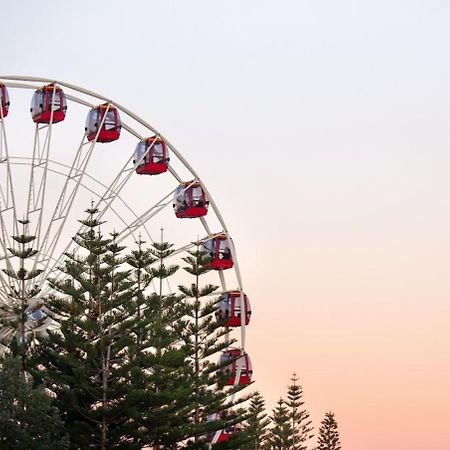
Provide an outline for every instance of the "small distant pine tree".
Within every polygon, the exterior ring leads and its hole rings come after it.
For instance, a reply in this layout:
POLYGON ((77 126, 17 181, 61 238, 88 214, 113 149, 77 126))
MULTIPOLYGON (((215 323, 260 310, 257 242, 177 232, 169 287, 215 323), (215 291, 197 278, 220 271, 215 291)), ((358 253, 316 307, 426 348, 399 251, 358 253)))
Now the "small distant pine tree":
POLYGON ((292 444, 292 430, 290 422, 289 411, 285 404, 284 400, 280 398, 277 403, 277 406, 274 408, 270 417, 272 425, 267 437, 267 445, 270 450, 289 450, 292 444))
POLYGON ((302 408, 304 404, 303 397, 303 391, 301 385, 298 384, 298 379, 294 371, 291 380, 291 384, 288 386, 287 399, 285 403, 288 408, 291 431, 291 450, 306 450, 307 448, 306 442, 313 437, 310 417, 308 412, 302 408))
POLYGON ((341 450, 338 428, 337 423, 332 412, 327 412, 324 419, 322 420, 321 425, 319 431, 318 441, 318 445, 317 450, 341 450))
POLYGON ((257 391, 252 396, 248 410, 248 418, 245 424, 244 429, 249 440, 242 448, 245 450, 260 450, 263 448, 267 432, 267 428, 270 423, 270 419, 267 417, 267 413, 265 411, 265 402, 261 394, 257 391))
POLYGON ((55 407, 51 405, 51 400, 46 394, 42 387, 33 388, 32 381, 22 376, 22 359, 15 357, 8 357, 1 362, 0 375, 0 448, 4 450, 16 450, 20 449, 35 450, 64 450, 69 448, 69 442, 68 437, 64 430, 64 425, 55 407))

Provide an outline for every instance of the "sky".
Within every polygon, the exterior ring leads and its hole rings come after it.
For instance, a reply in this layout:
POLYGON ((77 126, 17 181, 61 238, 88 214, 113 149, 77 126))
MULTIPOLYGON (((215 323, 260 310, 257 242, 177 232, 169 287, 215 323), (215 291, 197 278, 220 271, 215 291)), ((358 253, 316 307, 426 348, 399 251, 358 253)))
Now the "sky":
POLYGON ((444 450, 450 448, 450 351, 449 347, 450 165, 450 3, 442 0, 319 1, 163 1, 24 2, 3 2, 1 74, 39 76, 62 80, 102 93, 140 115, 170 139, 200 175, 216 201, 235 242, 245 289, 255 310, 247 332, 247 348, 254 366, 254 388, 262 393, 270 409, 284 393, 295 370, 303 387, 305 404, 317 430, 326 410, 335 412, 344 450, 444 450))

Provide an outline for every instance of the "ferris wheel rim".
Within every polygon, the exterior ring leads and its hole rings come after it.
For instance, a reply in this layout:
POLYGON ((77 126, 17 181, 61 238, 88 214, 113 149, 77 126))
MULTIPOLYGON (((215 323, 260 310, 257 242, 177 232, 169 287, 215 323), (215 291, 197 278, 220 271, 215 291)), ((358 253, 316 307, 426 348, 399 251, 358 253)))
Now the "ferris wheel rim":
MULTIPOLYGON (((199 182, 207 197, 210 205, 223 230, 219 233, 224 233, 229 241, 231 253, 234 263, 234 271, 242 301, 244 295, 243 284, 235 246, 223 217, 217 205, 208 189, 198 174, 174 144, 170 141, 160 132, 148 122, 127 108, 110 98, 98 93, 64 81, 41 77, 9 75, 10 76, 0 76, 0 82, 4 82, 5 86, 20 89, 37 89, 42 86, 31 85, 30 83, 54 83, 60 86, 95 99, 106 102, 111 104, 128 117, 159 137, 164 140, 171 151, 188 171, 190 172, 195 180, 199 182)), ((66 94, 67 99, 80 104, 86 107, 91 108, 96 105, 71 94, 66 94)), ((241 326, 240 347, 242 354, 244 354, 246 333, 245 334, 244 314, 241 314, 241 326)), ((125 122, 122 122, 122 127, 130 134, 141 140, 146 138, 125 122)), ((237 384, 241 374, 242 366, 242 361, 238 359, 234 383, 232 384, 237 384)), ((205 216, 199 218, 208 236, 212 234, 205 216)), ((171 165, 169 165, 169 172, 179 183, 182 179, 171 165)), ((223 271, 218 271, 219 278, 221 279, 222 291, 226 292, 226 286, 223 271)), ((84 170, 84 175, 91 177, 86 170, 84 170)), ((2 116, 0 120, 4 128, 4 120, 2 116)), ((50 124, 50 133, 51 129, 52 124, 50 124)), ((130 172, 133 174, 134 170, 130 172)), ((118 196, 121 201, 123 200, 118 196)))
MULTIPOLYGON (((229 231, 221 213, 213 197, 198 174, 188 162, 177 148, 160 132, 148 122, 127 108, 110 98, 91 90, 86 89, 80 86, 60 80, 43 77, 28 76, 8 75, 4 76, 0 75, 0 81, 7 80, 12 82, 16 81, 20 81, 42 83, 54 83, 67 88, 112 104, 118 109, 156 135, 162 138, 167 144, 172 152, 201 185, 207 196, 213 210, 222 227, 223 231, 231 241, 231 239, 229 231)), ((238 282, 239 289, 244 290, 241 274, 234 244, 233 242, 231 246, 232 255, 235 261, 235 271, 238 282)), ((130 128, 129 130, 125 124, 124 128, 136 137, 144 138, 130 128)), ((207 225, 206 219, 202 217, 200 219, 206 231, 211 233, 207 225)), ((171 169, 172 175, 180 182, 182 179, 171 169)), ((90 107, 93 105, 79 99, 84 106, 90 107)), ((37 87, 19 86, 31 89, 35 89, 37 87)), ((68 100, 77 101, 69 95, 68 100)), ((8 87, 10 83, 6 82, 4 84, 8 87)))

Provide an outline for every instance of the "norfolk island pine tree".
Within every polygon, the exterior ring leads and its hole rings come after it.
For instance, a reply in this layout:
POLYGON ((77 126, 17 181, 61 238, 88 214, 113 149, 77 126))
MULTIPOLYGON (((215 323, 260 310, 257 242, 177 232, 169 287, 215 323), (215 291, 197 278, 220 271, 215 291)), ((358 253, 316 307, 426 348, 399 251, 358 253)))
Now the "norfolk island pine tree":
MULTIPOLYGON (((179 286, 180 290, 188 301, 187 325, 184 338, 193 370, 194 399, 195 407, 192 412, 191 419, 194 428, 194 438, 189 444, 189 448, 208 448, 208 443, 203 439, 207 434, 212 435, 216 432, 234 424, 243 422, 247 416, 245 408, 236 408, 252 396, 248 395, 237 398, 236 394, 246 387, 245 385, 225 386, 225 380, 230 376, 223 373, 224 364, 213 362, 212 357, 217 360, 220 353, 231 345, 235 341, 223 339, 229 332, 214 315, 218 308, 217 299, 205 300, 215 292, 217 287, 210 284, 200 285, 201 279, 210 269, 206 266, 210 256, 197 246, 197 250, 189 252, 189 256, 183 258, 186 264, 184 270, 194 278, 190 286, 179 286), (209 416, 218 414, 222 416, 221 420, 207 421, 209 416)), ((218 448, 238 448, 244 442, 248 440, 245 433, 238 433, 227 441, 214 445, 218 448)))
POLYGON ((292 437, 291 435, 292 443, 292 450, 307 450, 307 441, 313 437, 313 432, 312 434, 313 427, 311 426, 312 422, 309 417, 309 413, 303 408, 304 403, 303 398, 303 391, 302 386, 298 384, 298 379, 295 372, 294 372, 291 378, 291 384, 288 386, 287 399, 285 403, 288 408, 292 437))
POLYGON ((115 243, 115 235, 105 239, 98 230, 101 224, 95 217, 97 210, 90 208, 87 219, 80 221, 85 228, 73 238, 81 249, 77 254, 67 254, 62 271, 67 278, 50 280, 50 284, 59 295, 53 295, 48 302, 53 317, 60 325, 59 329, 48 333, 48 338, 43 337, 36 356, 37 365, 34 375, 45 383, 52 394, 65 422, 72 446, 86 448, 91 444, 103 448, 140 448, 129 432, 134 413, 128 410, 128 401, 133 385, 130 378, 133 371, 133 360, 128 356, 135 351, 133 337, 142 324, 142 318, 137 318, 134 282, 130 279, 130 271, 121 270, 123 260, 120 254, 123 249, 115 243))
POLYGON ((323 420, 319 429, 318 444, 317 450, 340 450, 341 448, 338 427, 333 412, 327 412, 323 420))
MULTIPOLYGON (((75 238, 88 254, 85 258, 69 254, 63 271, 70 277, 64 282, 53 280, 53 287, 67 297, 50 299, 56 316, 62 323, 60 332, 52 333, 41 349, 41 364, 47 368, 39 374, 52 388, 58 404, 62 406, 74 444, 83 445, 100 439, 100 445, 110 448, 139 448, 143 445, 163 446, 172 449, 178 441, 183 445, 192 445, 188 438, 202 436, 204 431, 218 428, 225 424, 192 424, 192 411, 198 411, 198 402, 195 407, 190 402, 199 400, 192 393, 192 377, 187 376, 192 367, 183 360, 185 351, 190 352, 190 343, 184 346, 174 345, 167 351, 168 342, 178 342, 191 340, 181 331, 186 329, 181 318, 184 306, 175 295, 162 298, 161 292, 152 294, 150 302, 142 292, 153 277, 162 279, 174 272, 174 268, 166 268, 160 265, 168 250, 166 243, 156 244, 150 254, 140 247, 126 260, 134 269, 134 274, 118 271, 120 248, 114 243, 94 231, 101 224, 94 219, 95 210, 88 210, 89 218, 81 222, 89 229, 75 238), (87 389, 80 388, 80 378, 86 375, 85 367, 96 366, 82 359, 81 354, 90 359, 99 352, 87 351, 94 340, 97 344, 101 336, 94 336, 97 322, 104 320, 100 313, 110 316, 110 330, 115 332, 108 335, 107 354, 102 354, 102 376, 108 369, 120 375, 121 389, 102 378, 103 397, 101 409, 92 390, 99 387, 95 382, 87 389), (117 348, 121 357, 125 357, 125 363, 107 367, 107 360, 117 348), (155 354, 142 351, 149 348, 157 349, 164 350, 165 364, 155 362, 155 354), (158 371, 154 368, 158 365, 165 368, 164 378, 169 389, 164 389, 163 383, 155 381, 158 371), (174 394, 176 398, 177 411, 171 410, 164 419, 161 413, 164 403, 173 405, 174 394), (113 293, 120 292, 121 302, 108 303, 113 293), (120 405, 112 396, 115 391, 122 393, 120 405), (103 414, 101 422, 101 437, 98 436, 99 414, 103 414), (79 406, 80 401, 83 406, 91 400, 91 408, 87 410, 79 406), (159 258, 159 268, 147 268, 159 258), (168 313, 167 304, 180 307, 168 313), (155 321, 160 322, 159 327, 163 334, 153 331, 159 328, 155 321), (170 372, 172 381, 167 379, 170 372), (115 407, 109 407, 108 401, 115 407), (82 367, 77 366, 82 360, 82 367)), ((230 392, 219 396, 223 402, 230 392)))

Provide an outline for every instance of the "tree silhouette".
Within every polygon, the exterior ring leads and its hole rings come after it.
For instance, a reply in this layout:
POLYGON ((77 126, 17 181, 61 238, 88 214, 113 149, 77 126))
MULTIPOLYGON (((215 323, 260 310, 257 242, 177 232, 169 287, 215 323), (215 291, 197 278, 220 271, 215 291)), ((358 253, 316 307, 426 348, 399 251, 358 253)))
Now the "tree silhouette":
POLYGON ((339 450, 341 449, 338 430, 337 423, 332 412, 327 412, 324 419, 322 420, 320 430, 319 428, 318 445, 317 450, 339 450))

